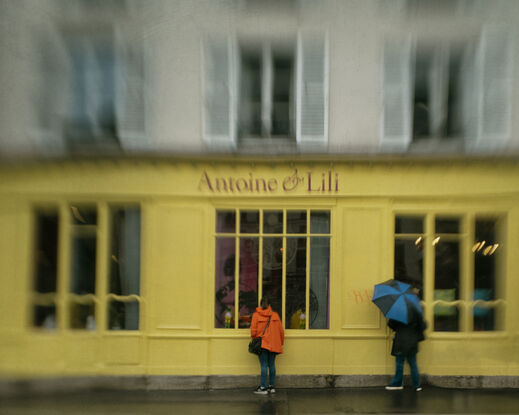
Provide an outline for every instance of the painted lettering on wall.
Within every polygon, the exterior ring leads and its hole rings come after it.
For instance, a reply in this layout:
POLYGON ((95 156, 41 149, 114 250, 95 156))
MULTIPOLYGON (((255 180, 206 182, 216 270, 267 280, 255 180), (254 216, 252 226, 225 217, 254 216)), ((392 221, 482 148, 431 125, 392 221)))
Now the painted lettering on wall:
POLYGON ((297 190, 304 190, 310 193, 333 193, 339 191, 339 175, 331 170, 319 172, 309 171, 300 174, 296 168, 292 174, 282 178, 258 176, 250 172, 245 176, 217 176, 210 174, 205 170, 202 172, 198 186, 198 190, 203 191, 209 191, 213 193, 234 193, 238 194, 251 193, 274 193, 278 191, 287 192, 291 192, 297 190))
POLYGON ((352 289, 348 291, 348 296, 351 301, 357 304, 362 304, 371 303, 371 299, 373 295, 373 290, 372 288, 370 289, 352 289))

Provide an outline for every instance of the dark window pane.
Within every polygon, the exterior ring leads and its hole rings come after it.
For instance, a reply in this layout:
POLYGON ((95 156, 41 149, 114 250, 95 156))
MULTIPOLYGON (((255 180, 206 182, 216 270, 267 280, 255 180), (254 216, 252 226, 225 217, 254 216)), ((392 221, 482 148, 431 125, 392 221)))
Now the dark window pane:
MULTIPOLYGON (((457 306, 453 306, 443 305, 437 304, 434 308, 434 331, 459 331, 459 311, 457 306)), ((451 292, 443 290, 435 290, 435 299, 443 299, 449 302, 452 297, 451 292)))
POLYGON ((438 233, 448 233, 455 234, 459 233, 460 222, 459 219, 445 218, 436 218, 435 223, 435 232, 438 233))
POLYGON ((48 329, 56 329, 56 309, 55 305, 43 306, 37 305, 34 306, 33 323, 34 326, 43 328, 48 329))
POLYGON ((227 327, 234 327, 234 323, 229 317, 233 315, 234 310, 235 268, 235 263, 236 259, 235 252, 235 238, 216 238, 215 268, 215 328, 226 328, 226 314, 227 316, 227 327))
POLYGON ((419 238, 415 240, 395 240, 394 255, 394 278, 400 281, 411 284, 415 287, 420 289, 420 296, 422 299, 423 285, 423 240, 419 238))
POLYGON ((57 259, 58 237, 58 218, 57 213, 38 213, 36 217, 36 235, 35 258, 35 291, 42 293, 56 292, 57 276, 57 259))
POLYGON ((267 296, 270 300, 271 305, 273 310, 277 312, 282 317, 282 253, 283 245, 281 237, 265 237, 263 240, 263 279, 262 290, 263 296, 267 296))
POLYGON ((259 211, 240 211, 240 233, 259 233, 259 211))
POLYGON ((96 329, 95 314, 95 307, 93 303, 84 304, 72 303, 70 305, 70 328, 75 329, 81 329, 94 330, 96 329))
MULTIPOLYGON (((488 307, 481 303, 474 306, 473 311, 473 323, 474 331, 491 331, 495 330, 495 309, 492 307, 488 307)), ((476 296, 479 296, 477 292, 475 292, 475 299, 477 299, 476 296)))
POLYGON ((283 211, 264 211, 263 228, 263 233, 283 233, 283 211))
POLYGON ((330 239, 326 237, 312 237, 310 240, 310 302, 309 307, 310 311, 309 316, 310 319, 309 324, 310 329, 329 329, 329 276, 330 254, 330 239))
POLYGON ((137 301, 123 302, 114 300, 109 302, 108 317, 108 330, 139 330, 139 302, 137 301))
POLYGON ((440 240, 435 246, 435 289, 455 289, 455 299, 459 299, 459 281, 460 273, 459 269, 460 265, 460 245, 458 241, 444 241, 440 240))
POLYGON ((310 214, 310 231, 312 234, 319 233, 330 233, 330 212, 326 211, 312 211, 310 214))
POLYGON ((81 294, 95 293, 96 257, 96 236, 82 236, 84 235, 74 237, 72 243, 72 278, 70 290, 74 293, 81 294))
MULTIPOLYGON (((501 251, 499 242, 497 239, 497 222, 493 219, 476 219, 475 233, 476 241, 473 247, 474 257, 474 300, 492 301, 496 299, 496 260, 501 251)), ((474 317, 474 331, 491 331, 496 329, 495 313, 495 309, 491 307, 487 307, 485 303, 479 303, 474 305, 473 313, 474 317)))
POLYGON ((286 314, 287 328, 296 329, 304 329, 305 327, 307 310, 306 305, 306 259, 307 255, 306 248, 306 238, 286 238, 286 292, 286 314))
POLYGON ((241 51, 240 72, 240 97, 239 95, 240 104, 238 110, 238 133, 239 137, 260 136, 262 132, 261 113, 261 73, 262 63, 260 50, 245 50, 243 47, 241 51))
POLYGON ((240 311, 239 328, 245 328, 250 327, 251 318, 258 304, 258 278, 259 238, 242 238, 240 241, 240 266, 239 285, 240 289, 239 296, 240 311))
POLYGON ((134 294, 139 295, 140 291, 140 236, 141 220, 139 208, 120 208, 111 210, 112 220, 111 245, 110 291, 110 292, 119 295, 127 295, 134 294))
POLYGON ((419 233, 417 234, 423 233, 423 218, 419 217, 399 216, 395 216, 395 233, 399 234, 404 233, 419 233))
POLYGON ((71 206, 72 223, 76 225, 97 225, 97 212, 95 207, 83 207, 71 206))
POLYGON ((307 211, 287 211, 287 233, 306 233, 307 223, 307 211))
POLYGON ((290 112, 291 108, 293 79, 293 55, 274 54, 273 59, 273 78, 274 76, 273 89, 272 118, 272 135, 279 135, 288 136, 291 132, 291 121, 292 117, 290 112))
MULTIPOLYGON (((435 285, 434 300, 454 301, 459 299, 460 261, 460 245, 458 241, 440 241, 435 246, 435 285)), ((434 311, 435 313, 434 326, 434 330, 439 331, 458 331, 458 323, 459 311, 456 306, 442 305, 435 305, 434 311)))
POLYGON ((235 226, 236 220, 236 216, 235 211, 217 211, 216 228, 216 232, 223 233, 235 233, 236 225, 235 226))
POLYGON ((490 300, 495 299, 496 273, 496 259, 501 251, 496 236, 496 225, 494 220, 476 220, 476 226, 475 231, 476 243, 473 248, 474 254, 474 271, 475 275, 474 280, 474 286, 475 290, 485 290, 485 296, 490 300))

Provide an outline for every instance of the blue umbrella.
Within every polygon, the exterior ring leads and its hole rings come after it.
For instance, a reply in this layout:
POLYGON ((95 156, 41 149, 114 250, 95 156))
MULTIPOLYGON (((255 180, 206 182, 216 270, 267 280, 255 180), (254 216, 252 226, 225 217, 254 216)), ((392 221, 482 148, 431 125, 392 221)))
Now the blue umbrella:
POLYGON ((395 280, 388 280, 388 281, 375 285, 372 301, 382 312, 386 318, 398 321, 407 324, 412 320, 417 312, 420 317, 422 314, 422 309, 419 298, 413 291, 411 285, 395 280))

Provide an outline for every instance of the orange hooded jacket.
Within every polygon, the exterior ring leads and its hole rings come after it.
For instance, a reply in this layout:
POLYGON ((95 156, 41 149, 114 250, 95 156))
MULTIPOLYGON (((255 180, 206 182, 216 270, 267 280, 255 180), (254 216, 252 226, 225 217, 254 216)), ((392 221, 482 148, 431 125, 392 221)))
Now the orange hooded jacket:
POLYGON ((283 352, 284 336, 284 332, 280 318, 278 313, 274 312, 270 306, 266 310, 258 306, 252 317, 251 328, 251 337, 253 338, 261 336, 270 316, 271 316, 270 323, 263 336, 262 344, 262 348, 279 354, 283 352))

